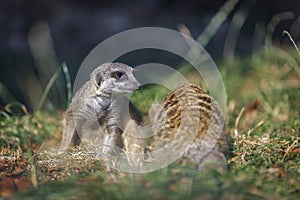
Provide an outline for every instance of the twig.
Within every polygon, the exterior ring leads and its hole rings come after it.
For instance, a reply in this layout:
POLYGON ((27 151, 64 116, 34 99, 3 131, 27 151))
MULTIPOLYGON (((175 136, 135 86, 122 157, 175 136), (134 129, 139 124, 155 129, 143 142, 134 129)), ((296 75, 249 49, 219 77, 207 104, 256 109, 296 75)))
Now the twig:
POLYGON ((264 122, 262 119, 255 127, 249 130, 247 134, 248 136, 254 131, 262 125, 264 124, 264 122))
POLYGON ((298 145, 298 139, 300 138, 296 138, 296 139, 286 150, 283 158, 284 158, 288 155, 292 148, 298 145))
POLYGON ((180 22, 177 26, 177 30, 181 33, 186 35, 192 38, 193 38, 190 31, 186 25, 181 23, 180 22))
POLYGON ((238 135, 238 127, 240 119, 244 112, 245 108, 243 107, 240 112, 236 119, 235 124, 234 132, 234 136, 237 137, 238 135))
POLYGON ((294 40, 291 35, 287 30, 283 30, 283 35, 286 34, 289 38, 290 40, 293 44, 295 48, 298 53, 299 57, 300 56, 300 52, 294 40))
POLYGON ((265 39, 265 44, 268 48, 269 47, 272 45, 272 37, 275 29, 277 25, 281 22, 286 20, 290 20, 295 18, 295 14, 293 12, 287 11, 289 12, 283 12, 275 14, 271 19, 268 25, 267 26, 267 33, 265 39))
POLYGON ((4 107, 5 111, 10 112, 12 112, 11 107, 14 106, 19 106, 22 110, 25 115, 29 114, 28 110, 27 110, 26 106, 18 102, 13 102, 8 104, 4 107))

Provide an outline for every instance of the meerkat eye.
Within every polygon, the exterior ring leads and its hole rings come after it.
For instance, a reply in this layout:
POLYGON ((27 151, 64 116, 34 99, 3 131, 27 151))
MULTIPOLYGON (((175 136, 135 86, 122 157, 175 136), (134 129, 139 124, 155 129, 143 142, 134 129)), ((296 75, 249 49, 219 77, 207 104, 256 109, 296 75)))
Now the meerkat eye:
POLYGON ((120 79, 124 74, 124 72, 116 71, 118 72, 113 72, 112 75, 113 78, 120 79))

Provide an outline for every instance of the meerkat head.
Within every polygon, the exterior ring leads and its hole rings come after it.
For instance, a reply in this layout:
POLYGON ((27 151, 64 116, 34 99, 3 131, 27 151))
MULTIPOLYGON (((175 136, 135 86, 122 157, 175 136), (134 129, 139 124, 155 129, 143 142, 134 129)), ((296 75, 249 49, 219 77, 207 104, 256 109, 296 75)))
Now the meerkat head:
POLYGON ((130 93, 140 88, 140 84, 136 79, 133 74, 134 69, 125 64, 119 63, 106 63, 101 65, 93 71, 91 75, 91 79, 93 83, 96 87, 98 93, 120 94, 130 93))

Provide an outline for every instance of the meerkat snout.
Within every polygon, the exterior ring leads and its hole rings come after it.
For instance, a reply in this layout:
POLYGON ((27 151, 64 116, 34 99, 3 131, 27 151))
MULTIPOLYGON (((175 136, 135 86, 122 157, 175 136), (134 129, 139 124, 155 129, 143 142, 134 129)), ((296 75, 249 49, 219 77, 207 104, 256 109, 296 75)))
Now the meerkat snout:
POLYGON ((137 90, 139 90, 141 88, 141 84, 138 82, 135 88, 137 90))
POLYGON ((139 89, 141 84, 137 81, 132 72, 134 71, 132 70, 128 70, 120 72, 121 71, 119 71, 115 73, 117 74, 112 76, 114 77, 112 82, 113 86, 114 84, 113 93, 118 94, 129 93, 134 92, 134 91, 139 89))

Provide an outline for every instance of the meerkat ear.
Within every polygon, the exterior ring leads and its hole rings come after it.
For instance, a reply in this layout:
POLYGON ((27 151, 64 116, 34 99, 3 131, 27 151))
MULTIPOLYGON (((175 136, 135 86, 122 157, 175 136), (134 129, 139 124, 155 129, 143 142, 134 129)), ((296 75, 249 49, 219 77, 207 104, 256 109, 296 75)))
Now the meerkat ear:
POLYGON ((102 82, 102 77, 100 72, 97 73, 96 70, 93 74, 92 72, 92 77, 93 83, 97 86, 95 87, 100 87, 102 82))
POLYGON ((101 85, 102 81, 102 77, 99 73, 97 76, 96 74, 96 84, 99 88, 101 85))

